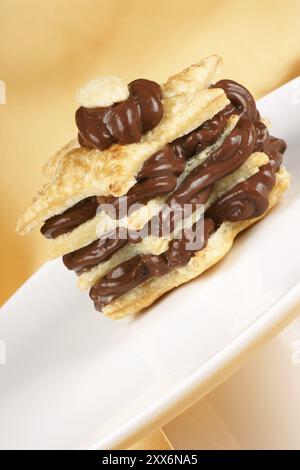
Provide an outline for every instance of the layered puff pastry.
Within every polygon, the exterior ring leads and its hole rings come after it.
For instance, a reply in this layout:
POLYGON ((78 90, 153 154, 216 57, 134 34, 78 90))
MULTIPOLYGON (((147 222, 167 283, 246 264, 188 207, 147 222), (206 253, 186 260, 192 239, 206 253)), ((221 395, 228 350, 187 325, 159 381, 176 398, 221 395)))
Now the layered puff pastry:
POLYGON ((278 200, 289 185, 289 176, 282 164, 282 156, 286 148, 284 141, 270 135, 266 122, 260 116, 252 96, 244 87, 231 80, 215 81, 222 61, 218 56, 211 56, 171 77, 162 85, 143 79, 135 80, 127 86, 116 77, 93 80, 78 92, 80 106, 76 112, 78 136, 50 159, 44 168, 48 181, 18 221, 17 232, 25 234, 38 225, 42 225, 41 232, 47 238, 50 259, 61 255, 67 268, 77 273, 79 289, 89 289, 95 308, 111 318, 120 318, 127 314, 136 313, 148 306, 166 292, 196 277, 217 262, 228 252, 237 234, 263 217, 278 200))

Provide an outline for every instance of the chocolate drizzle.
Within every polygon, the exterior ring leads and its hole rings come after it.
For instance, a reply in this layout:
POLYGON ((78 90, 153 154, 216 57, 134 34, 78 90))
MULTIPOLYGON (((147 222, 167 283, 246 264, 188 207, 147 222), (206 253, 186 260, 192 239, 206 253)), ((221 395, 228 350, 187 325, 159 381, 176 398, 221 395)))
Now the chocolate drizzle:
POLYGON ((164 111, 162 101, 162 91, 159 85, 152 81, 144 79, 137 79, 128 85, 130 95, 127 100, 105 107, 89 108, 81 107, 76 111, 75 118, 79 133, 78 139, 81 146, 103 150, 115 143, 124 144, 139 142, 143 134, 152 129, 161 121, 164 111))

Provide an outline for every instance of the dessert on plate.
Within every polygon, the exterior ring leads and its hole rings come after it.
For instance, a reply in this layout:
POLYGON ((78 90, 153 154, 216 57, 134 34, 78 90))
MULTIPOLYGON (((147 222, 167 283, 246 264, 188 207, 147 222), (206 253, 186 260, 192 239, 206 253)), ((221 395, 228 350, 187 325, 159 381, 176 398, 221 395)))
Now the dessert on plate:
POLYGON ((79 289, 87 290, 97 310, 112 318, 119 318, 146 308, 166 292, 198 276, 221 259, 230 249, 237 234, 263 217, 279 200, 289 183, 289 176, 282 164, 282 158, 287 146, 283 140, 270 134, 267 121, 260 116, 253 97, 246 88, 232 80, 216 78, 222 61, 218 56, 211 56, 171 77, 163 84, 144 79, 137 79, 127 85, 118 77, 104 77, 90 81, 77 92, 78 108, 75 115, 78 136, 49 160, 44 169, 48 181, 18 221, 17 231, 24 235, 37 226, 41 226, 41 232, 47 240, 50 258, 62 256, 65 266, 77 274, 79 289))

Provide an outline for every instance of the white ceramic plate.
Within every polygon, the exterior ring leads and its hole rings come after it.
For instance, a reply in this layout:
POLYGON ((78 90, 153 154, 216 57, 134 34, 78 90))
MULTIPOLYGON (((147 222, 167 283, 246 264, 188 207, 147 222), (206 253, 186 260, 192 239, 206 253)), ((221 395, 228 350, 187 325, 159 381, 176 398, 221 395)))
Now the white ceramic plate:
POLYGON ((174 449, 223 450, 234 450, 238 449, 247 450, 258 449, 281 450, 300 450, 300 316, 291 323, 274 339, 267 344, 260 350, 238 371, 187 411, 165 426, 163 432, 174 449))
POLYGON ((74 275, 65 270, 60 260, 46 264, 5 304, 0 315, 0 337, 2 349, 6 349, 6 365, 0 365, 0 448, 100 448, 125 447, 147 432, 166 423, 197 401, 234 371, 257 345, 293 318, 300 302, 300 251, 298 247, 300 220, 300 160, 299 156, 300 140, 300 82, 298 78, 264 98, 259 104, 262 114, 271 117, 273 124, 273 133, 287 140, 289 148, 285 158, 286 165, 293 175, 292 185, 281 204, 264 220, 239 237, 229 255, 219 264, 201 277, 166 296, 148 311, 134 318, 119 322, 112 321, 95 312, 87 294, 77 291, 74 275))

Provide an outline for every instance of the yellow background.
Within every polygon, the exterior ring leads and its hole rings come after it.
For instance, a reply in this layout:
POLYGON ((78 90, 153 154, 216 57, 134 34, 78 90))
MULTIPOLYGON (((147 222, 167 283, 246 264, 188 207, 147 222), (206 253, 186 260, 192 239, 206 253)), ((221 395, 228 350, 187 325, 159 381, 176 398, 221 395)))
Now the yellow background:
MULTIPOLYGON (((1 191, 1 278, 0 302, 5 301, 44 261, 46 256, 42 238, 38 232, 23 238, 14 233, 15 220, 44 180, 40 169, 47 158, 75 135, 74 114, 75 109, 74 92, 85 81, 100 75, 119 75, 128 81, 140 77, 162 81, 170 74, 212 53, 218 53, 224 57, 223 76, 233 78, 247 86, 257 98, 294 77, 300 74, 300 0, 69 0, 0 0, 0 79, 6 82, 8 103, 0 105, 1 191)), ((155 435, 137 447, 161 448, 165 445, 160 436, 155 435)))

